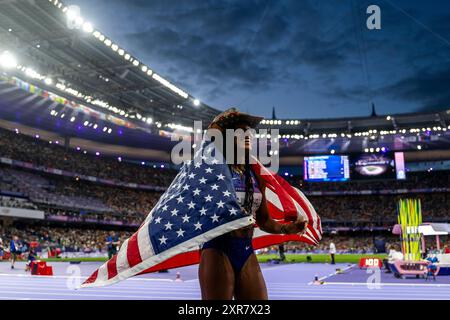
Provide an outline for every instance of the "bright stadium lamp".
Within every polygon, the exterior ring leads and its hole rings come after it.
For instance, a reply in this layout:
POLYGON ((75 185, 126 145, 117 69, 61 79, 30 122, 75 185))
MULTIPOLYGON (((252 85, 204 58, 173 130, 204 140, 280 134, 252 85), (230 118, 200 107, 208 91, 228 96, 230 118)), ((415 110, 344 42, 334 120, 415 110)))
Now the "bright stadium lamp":
POLYGON ((200 101, 198 99, 194 99, 193 102, 193 103, 195 106, 199 106, 200 105, 200 101))
POLYGON ((15 57, 10 53, 7 50, 0 55, 0 64, 2 67, 7 69, 14 68, 17 66, 17 61, 15 57))
POLYGON ((45 78, 44 83, 47 85, 51 85, 53 82, 51 78, 45 78))
POLYGON ((67 18, 70 20, 74 20, 78 17, 78 13, 79 13, 75 8, 71 6, 66 12, 67 18))
POLYGON ((93 27, 91 23, 87 22, 86 21, 83 25, 83 31, 88 33, 92 33, 93 31, 93 27))
POLYGON ((83 25, 84 21, 84 19, 82 17, 78 16, 77 16, 74 21, 75 23, 75 25, 79 26, 83 25))

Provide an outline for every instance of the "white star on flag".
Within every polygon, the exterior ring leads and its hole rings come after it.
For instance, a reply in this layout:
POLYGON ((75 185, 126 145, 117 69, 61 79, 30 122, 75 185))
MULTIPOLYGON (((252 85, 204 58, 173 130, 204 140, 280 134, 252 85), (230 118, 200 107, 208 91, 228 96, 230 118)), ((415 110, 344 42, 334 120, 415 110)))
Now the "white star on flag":
POLYGON ((169 222, 171 221, 167 222, 167 224, 165 224, 165 229, 168 230, 170 229, 171 231, 172 227, 172 225, 174 225, 169 222))
POLYGON ((194 209, 195 207, 195 203, 191 201, 188 205, 189 210, 190 209, 194 209))
POLYGON ((160 244, 166 244, 166 242, 167 238, 163 235, 160 239, 159 237, 160 244))
POLYGON ((183 223, 188 222, 189 222, 190 217, 186 214, 182 217, 183 223))
POLYGON ((183 237, 185 232, 185 231, 180 228, 178 231, 175 232, 179 235, 176 237, 183 237))
POLYGON ((200 222, 196 222, 198 223, 194 224, 195 228, 195 230, 200 229, 201 229, 202 225, 200 222))
POLYGON ((220 200, 218 203, 216 203, 218 207, 219 208, 223 208, 223 207, 225 203, 220 200))

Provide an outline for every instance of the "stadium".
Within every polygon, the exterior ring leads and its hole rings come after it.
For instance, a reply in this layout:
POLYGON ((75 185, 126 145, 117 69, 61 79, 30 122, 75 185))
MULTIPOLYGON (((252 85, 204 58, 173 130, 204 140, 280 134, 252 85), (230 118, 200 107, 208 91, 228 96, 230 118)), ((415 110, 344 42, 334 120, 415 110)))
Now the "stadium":
MULTIPOLYGON (((204 130, 223 110, 209 105, 174 82, 169 74, 160 74, 92 25, 60 0, 0 1, 0 299, 63 300, 159 299, 168 300, 201 299, 197 263, 174 268, 168 267, 127 279, 111 286, 74 289, 120 250, 122 244, 137 231, 180 172, 181 165, 172 163, 172 151, 180 138, 195 135, 194 121, 202 121, 204 130), (17 253, 11 253, 10 242, 15 242, 17 253)), ((450 110, 381 114, 372 103, 371 111, 364 116, 308 118, 277 117, 277 107, 258 124, 256 138, 268 138, 280 148, 270 151, 270 156, 279 156, 278 175, 303 192, 320 217, 322 238, 317 245, 295 241, 275 243, 256 249, 256 254, 266 281, 269 299, 294 300, 345 300, 448 299, 450 295, 449 207, 450 202, 450 110)))

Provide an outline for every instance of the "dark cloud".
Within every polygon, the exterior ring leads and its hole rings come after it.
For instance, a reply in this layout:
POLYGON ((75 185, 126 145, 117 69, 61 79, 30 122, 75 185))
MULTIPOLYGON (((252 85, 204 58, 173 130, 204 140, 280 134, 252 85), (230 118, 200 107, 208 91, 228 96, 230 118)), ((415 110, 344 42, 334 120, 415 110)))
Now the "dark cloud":
POLYGON ((432 72, 428 69, 423 69, 418 72, 412 77, 401 80, 394 84, 381 89, 382 92, 388 95, 393 99, 415 102, 419 104, 418 111, 435 111, 448 109, 450 105, 450 92, 448 88, 450 81, 450 67, 449 69, 432 72))
POLYGON ((367 0, 344 0, 337 3, 333 0, 282 0, 221 0, 136 0, 132 1, 112 0, 71 0, 83 7, 89 7, 90 11, 112 37, 160 74, 189 91, 214 107, 223 108, 230 104, 240 103, 252 112, 269 113, 273 104, 278 106, 278 116, 321 117, 320 107, 331 107, 336 116, 365 114, 361 107, 371 100, 381 99, 387 109, 403 112, 435 108, 450 103, 450 97, 447 93, 450 47, 442 38, 450 38, 448 23, 450 8, 448 1, 439 1, 434 7, 418 1, 382 1, 378 4, 382 11, 382 30, 370 31, 365 27, 366 9, 372 2, 367 0), (292 112, 292 106, 300 102, 306 107, 292 112))

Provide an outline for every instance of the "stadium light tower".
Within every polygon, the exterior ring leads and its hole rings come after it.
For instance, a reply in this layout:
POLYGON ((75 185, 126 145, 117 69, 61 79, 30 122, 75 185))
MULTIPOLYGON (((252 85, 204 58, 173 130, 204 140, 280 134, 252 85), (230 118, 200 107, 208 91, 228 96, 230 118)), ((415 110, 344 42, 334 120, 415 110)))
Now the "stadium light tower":
POLYGON ((0 56, 0 64, 3 68, 8 69, 14 68, 17 67, 17 61, 15 57, 10 53, 8 51, 4 51, 0 56))
POLYGON ((194 99, 193 102, 193 103, 195 106, 199 106, 200 105, 200 101, 198 99, 194 99))

